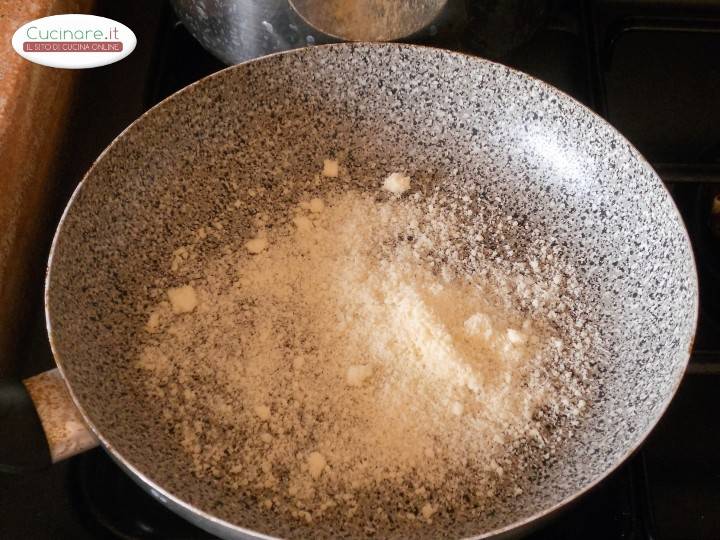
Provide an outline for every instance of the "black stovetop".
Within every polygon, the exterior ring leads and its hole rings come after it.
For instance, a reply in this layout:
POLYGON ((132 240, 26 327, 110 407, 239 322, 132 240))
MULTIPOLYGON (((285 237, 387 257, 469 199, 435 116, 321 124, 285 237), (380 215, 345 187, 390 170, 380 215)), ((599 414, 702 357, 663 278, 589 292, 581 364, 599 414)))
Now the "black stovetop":
MULTIPOLYGON (((720 240, 713 235, 710 219, 712 200, 720 191, 720 2, 687 0, 582 1, 556 0, 535 37, 499 60, 548 81, 597 111, 626 135, 655 166, 680 207, 694 244, 700 277, 702 310, 694 354, 687 374, 670 409, 639 452, 595 490, 531 538, 536 539, 600 539, 715 540, 720 538, 720 434, 716 420, 720 405, 720 240)), ((139 34, 138 50, 125 61, 84 75, 68 130, 67 163, 58 169, 56 210, 58 215, 68 195, 94 157, 132 119, 169 94, 223 66, 197 44, 164 4, 98 2, 101 13, 127 24, 139 34)), ((0 538, 65 539, 104 538, 189 539, 209 537, 157 504, 116 467, 101 450, 94 450, 46 471, 20 477, 0 477, 0 538)), ((40 310, 35 323, 28 328, 21 374, 27 376, 52 366, 40 310)), ((29 293, 29 299, 41 307, 39 293, 29 293)), ((42 242, 48 243, 53 231, 48 231, 42 242)))

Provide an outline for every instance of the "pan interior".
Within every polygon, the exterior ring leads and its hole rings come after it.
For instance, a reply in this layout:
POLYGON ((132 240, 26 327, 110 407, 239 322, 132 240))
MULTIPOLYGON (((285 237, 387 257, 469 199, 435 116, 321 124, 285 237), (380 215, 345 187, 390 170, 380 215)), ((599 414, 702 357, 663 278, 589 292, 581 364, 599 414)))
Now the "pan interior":
MULTIPOLYGON (((183 285, 169 268, 174 253, 191 232, 219 221, 228 233, 249 237, 254 212, 231 212, 232 202, 261 186, 266 194, 256 211, 279 212, 294 195, 278 192, 283 180, 313 176, 328 156, 339 157, 357 190, 376 190, 378 178, 398 169, 409 172, 423 191, 448 183, 510 210, 517 218, 558 239, 568 260, 579 270, 587 301, 576 307, 579 316, 593 319, 602 331, 589 412, 554 465, 530 472, 522 495, 500 499, 480 521, 438 522, 410 531, 398 525, 388 526, 379 536, 471 536, 511 525, 549 508, 597 480, 638 444, 665 408, 685 368, 695 326, 697 292, 691 251, 679 216, 656 175, 632 147, 600 119, 553 88, 497 64, 442 51, 408 46, 359 44, 305 49, 230 68, 178 93, 131 126, 98 161, 75 196, 56 240, 48 282, 48 315, 55 354, 82 409, 119 456, 172 495, 230 523, 272 535, 300 537, 351 536, 363 527, 351 520, 309 525, 260 509, 256 501, 238 498, 221 479, 199 479, 188 473, 190 463, 163 421, 163 402, 149 396, 133 360, 140 330, 154 301, 150 290, 183 285)), ((218 257, 221 243, 205 242, 199 260, 218 257)))

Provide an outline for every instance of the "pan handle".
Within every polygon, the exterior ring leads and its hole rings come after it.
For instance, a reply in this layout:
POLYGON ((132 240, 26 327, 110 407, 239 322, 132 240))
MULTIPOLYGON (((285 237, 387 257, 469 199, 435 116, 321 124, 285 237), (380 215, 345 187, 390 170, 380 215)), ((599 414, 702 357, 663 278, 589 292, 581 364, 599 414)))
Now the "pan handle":
POLYGON ((62 376, 56 368, 22 381, 0 381, 0 424, 5 435, 0 439, 0 472, 22 472, 46 467, 96 446, 99 442, 86 425, 70 397, 62 376))

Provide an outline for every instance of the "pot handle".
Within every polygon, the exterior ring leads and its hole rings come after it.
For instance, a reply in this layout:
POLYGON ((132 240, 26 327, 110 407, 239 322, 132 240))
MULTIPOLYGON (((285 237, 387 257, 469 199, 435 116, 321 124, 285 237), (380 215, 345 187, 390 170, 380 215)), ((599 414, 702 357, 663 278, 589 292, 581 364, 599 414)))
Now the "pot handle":
POLYGON ((43 468, 96 446, 99 442, 86 425, 70 396, 62 376, 56 368, 22 381, 0 381, 0 424, 5 434, 0 441, 0 472, 9 472, 16 473, 43 468))

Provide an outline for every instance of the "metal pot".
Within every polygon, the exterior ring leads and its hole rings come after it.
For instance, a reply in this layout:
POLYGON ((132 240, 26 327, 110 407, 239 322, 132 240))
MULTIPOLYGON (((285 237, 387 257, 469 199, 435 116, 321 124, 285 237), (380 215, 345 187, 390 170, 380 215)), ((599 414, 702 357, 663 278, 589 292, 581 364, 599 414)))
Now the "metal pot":
POLYGON ((178 17, 197 40, 209 51, 226 64, 234 64, 264 55, 307 46, 345 41, 400 41, 431 44, 456 49, 460 47, 489 58, 500 59, 527 41, 544 20, 549 10, 547 0, 375 0, 235 0, 173 0, 172 4, 178 17))
POLYGON ((462 18, 463 9, 461 0, 363 0, 351 2, 339 0, 241 0, 230 2, 223 0, 173 0, 174 9, 179 18, 202 45, 225 63, 234 64, 268 54, 306 46, 344 41, 392 41, 410 38, 421 39, 446 31, 462 18))

